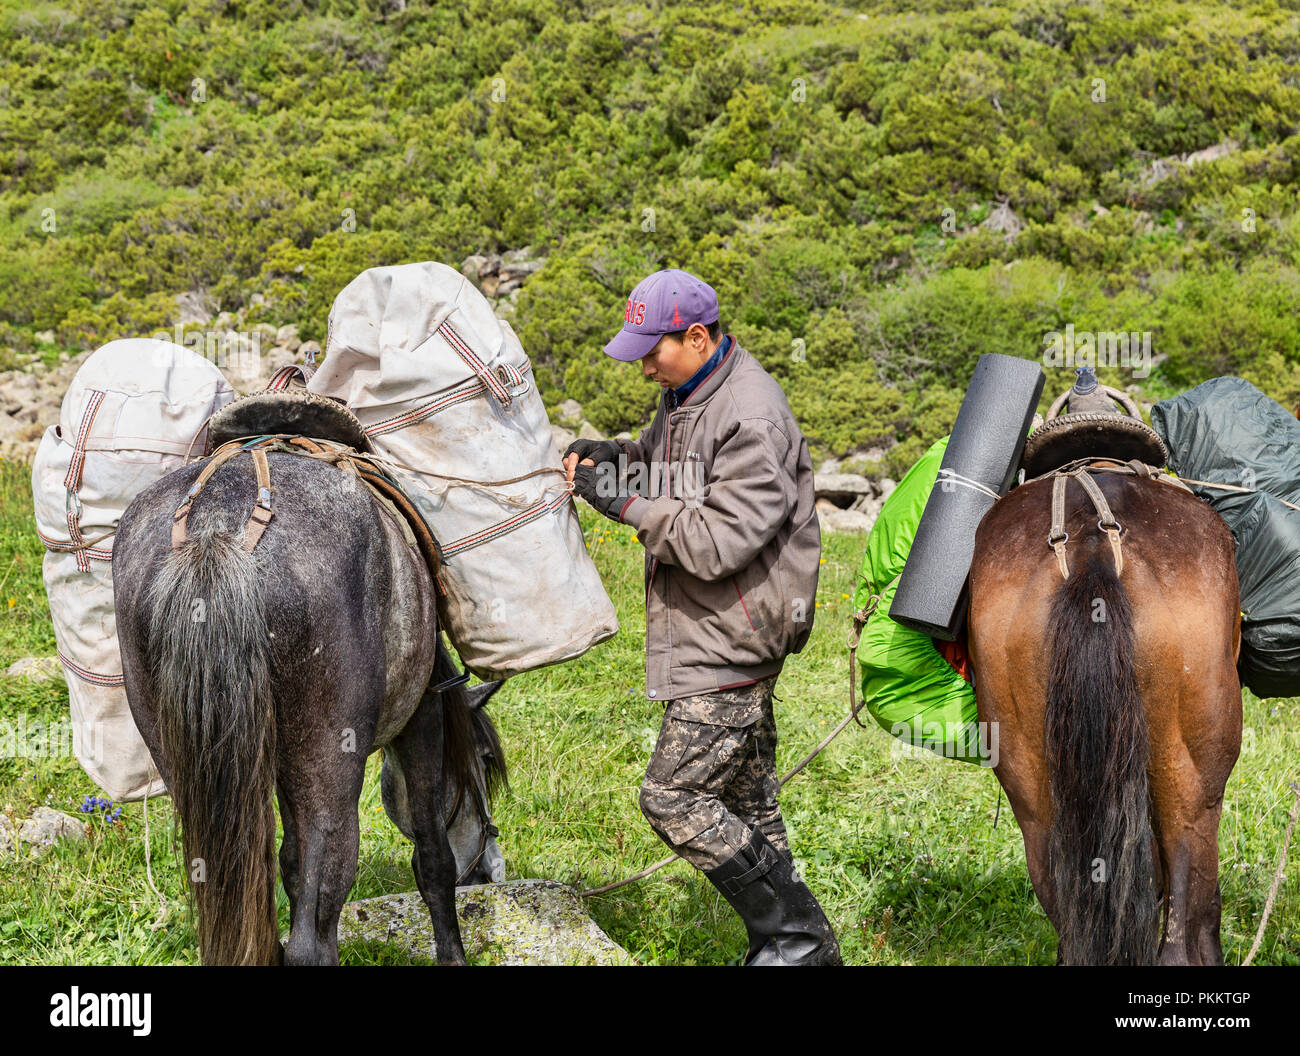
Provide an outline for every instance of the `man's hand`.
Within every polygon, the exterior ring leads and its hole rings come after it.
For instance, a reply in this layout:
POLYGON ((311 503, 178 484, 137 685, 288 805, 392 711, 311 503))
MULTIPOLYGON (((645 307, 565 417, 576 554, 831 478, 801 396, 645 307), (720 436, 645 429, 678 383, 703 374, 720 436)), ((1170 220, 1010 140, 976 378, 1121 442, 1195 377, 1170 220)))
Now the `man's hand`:
POLYGON ((610 468, 602 468, 588 460, 573 466, 572 473, 574 491, 605 516, 621 523, 620 513, 633 496, 617 485, 617 473, 610 468))
POLYGON ((578 438, 571 443, 564 453, 562 463, 566 470, 566 479, 571 482, 573 478, 572 466, 576 465, 581 461, 589 460, 596 465, 606 462, 616 463, 621 452, 620 446, 616 441, 610 440, 601 441, 589 439, 578 438))

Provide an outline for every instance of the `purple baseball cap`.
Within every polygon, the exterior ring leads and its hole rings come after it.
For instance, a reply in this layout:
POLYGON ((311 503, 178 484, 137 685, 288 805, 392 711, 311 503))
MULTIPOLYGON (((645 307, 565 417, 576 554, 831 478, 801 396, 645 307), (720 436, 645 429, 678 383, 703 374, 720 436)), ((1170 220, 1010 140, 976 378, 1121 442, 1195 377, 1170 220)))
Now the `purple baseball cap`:
POLYGON ((685 271, 674 269, 657 271, 641 281, 632 291, 625 308, 625 320, 622 330, 604 346, 604 353, 617 360, 627 362, 639 360, 648 354, 664 334, 681 331, 696 323, 708 325, 719 321, 719 308, 716 293, 707 283, 685 271))

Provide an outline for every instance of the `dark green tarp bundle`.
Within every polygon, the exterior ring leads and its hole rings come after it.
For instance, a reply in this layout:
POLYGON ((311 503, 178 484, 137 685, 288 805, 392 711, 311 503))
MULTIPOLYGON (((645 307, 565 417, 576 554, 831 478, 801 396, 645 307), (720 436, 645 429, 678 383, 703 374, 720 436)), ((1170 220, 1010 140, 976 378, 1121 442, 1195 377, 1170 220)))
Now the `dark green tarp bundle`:
POLYGON ((881 727, 900 740, 964 762, 986 763, 992 753, 979 739, 974 688, 937 652, 932 637, 891 620, 889 610, 922 515, 938 475, 948 441, 947 436, 933 445, 907 473, 884 504, 868 538, 854 603, 857 609, 865 608, 874 593, 881 599, 864 627, 857 652, 865 708, 881 727))
POLYGON ((1249 489, 1243 492, 1188 485, 1223 517, 1236 538, 1242 614, 1242 645, 1238 668, 1243 683, 1259 696, 1300 696, 1300 510, 1291 509, 1280 500, 1300 505, 1300 421, 1248 382, 1237 377, 1220 377, 1206 382, 1177 397, 1157 403, 1152 409, 1152 426, 1169 447, 1169 466, 1181 477, 1249 489))

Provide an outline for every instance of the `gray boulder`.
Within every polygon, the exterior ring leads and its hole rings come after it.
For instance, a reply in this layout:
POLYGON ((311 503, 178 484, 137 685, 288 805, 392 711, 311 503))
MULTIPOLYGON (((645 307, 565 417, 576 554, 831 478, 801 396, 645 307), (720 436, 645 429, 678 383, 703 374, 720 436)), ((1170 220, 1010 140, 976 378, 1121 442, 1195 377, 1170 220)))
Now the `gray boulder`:
POLYGON ((56 655, 52 657, 25 657, 15 661, 11 664, 5 673, 9 677, 24 677, 32 681, 44 681, 56 678, 61 678, 63 674, 62 666, 56 655))
POLYGON ((867 478, 859 475, 840 473, 814 473, 814 488, 817 498, 826 498, 840 506, 848 506, 860 496, 874 494, 875 489, 867 478))
MULTIPOLYGON (((526 879, 456 889, 457 912, 467 956, 499 965, 632 965, 635 961, 591 920, 576 890, 566 885, 548 880, 526 879)), ((339 942, 377 942, 391 945, 416 958, 434 960, 437 954, 428 910, 418 893, 412 892, 348 903, 341 912, 339 942)))
POLYGON ((35 809, 30 817, 22 823, 18 833, 19 841, 32 845, 35 853, 41 853, 61 839, 82 840, 87 839, 84 823, 75 818, 61 812, 42 806, 35 809))

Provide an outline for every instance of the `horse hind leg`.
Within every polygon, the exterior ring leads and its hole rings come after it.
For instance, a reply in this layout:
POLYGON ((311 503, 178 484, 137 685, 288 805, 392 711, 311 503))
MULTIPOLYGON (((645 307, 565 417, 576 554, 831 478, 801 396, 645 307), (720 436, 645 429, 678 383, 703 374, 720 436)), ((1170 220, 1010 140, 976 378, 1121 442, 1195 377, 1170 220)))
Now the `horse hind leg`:
POLYGON ((360 840, 357 806, 364 779, 365 754, 358 745, 356 752, 342 753, 343 761, 322 769, 306 789, 298 789, 290 801, 290 822, 286 827, 286 840, 292 829, 297 850, 287 853, 282 845, 281 858, 296 867, 296 892, 291 889, 291 926, 284 962, 291 965, 338 965, 338 921, 356 874, 360 840))
POLYGON ((465 965, 466 959, 455 906, 457 866, 448 838, 442 811, 443 767, 442 707, 438 694, 427 690, 413 717, 385 750, 385 775, 389 782, 384 801, 395 824, 413 840, 412 866, 419 891, 428 908, 434 930, 438 964, 465 965))

